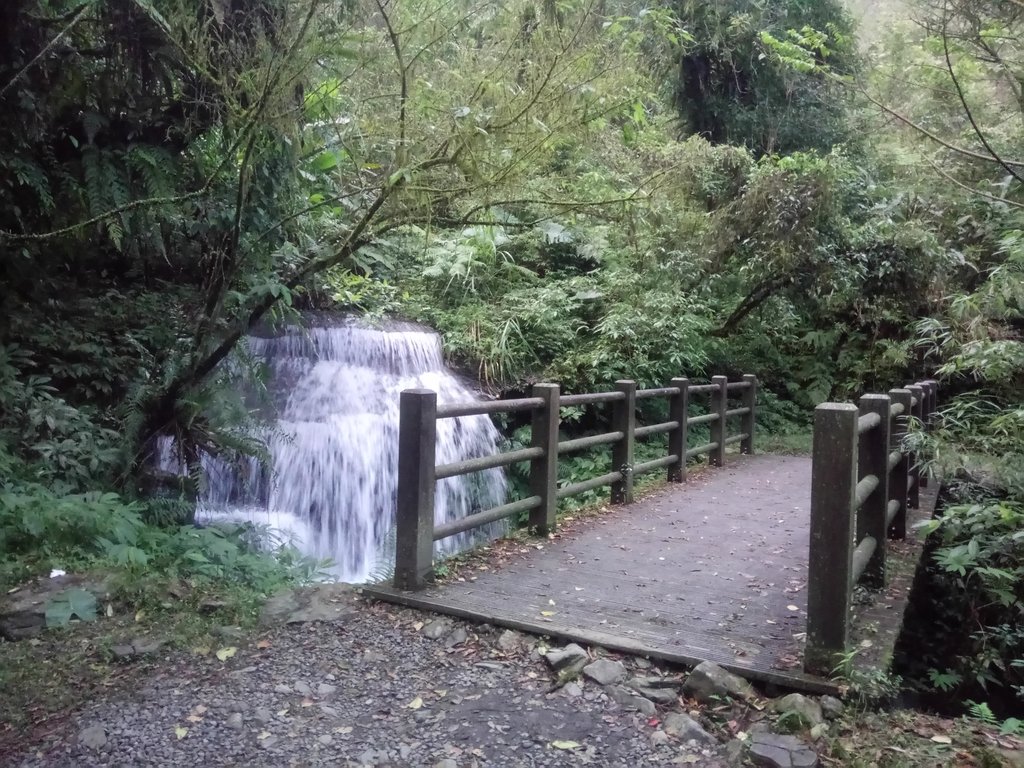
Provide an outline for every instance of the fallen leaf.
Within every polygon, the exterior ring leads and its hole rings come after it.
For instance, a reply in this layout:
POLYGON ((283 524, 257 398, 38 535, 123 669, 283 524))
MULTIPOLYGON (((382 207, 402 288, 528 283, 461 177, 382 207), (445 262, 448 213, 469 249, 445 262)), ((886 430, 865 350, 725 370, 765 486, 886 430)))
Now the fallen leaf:
POLYGON ((257 738, 260 740, 264 740, 270 737, 271 733, 268 731, 263 731, 258 734, 257 738))
POLYGON ((180 726, 176 726, 174 730, 176 736, 178 740, 182 739, 186 736, 188 732, 188 728, 180 726))
POLYGON ((949 736, 943 735, 936 735, 931 737, 931 741, 935 743, 946 745, 952 745, 952 740, 949 736))
POLYGON ((541 611, 540 613, 542 616, 549 617, 555 615, 555 611, 541 611))
POLYGON ((140 622, 144 619, 146 614, 144 610, 138 610, 135 615, 135 619, 134 619, 136 623, 140 622))
POLYGON ((289 712, 288 708, 285 708, 277 712, 277 716, 282 717, 283 717, 289 712))
POLYGON ((207 656, 211 652, 211 648, 203 646, 193 648, 193 654, 201 656, 207 656))
POLYGON ((416 710, 420 709, 423 705, 423 699, 418 696, 405 706, 408 708, 416 710))
POLYGON ((202 716, 198 715, 189 715, 186 719, 190 722, 195 723, 199 723, 203 721, 202 716))
POLYGON ((551 741, 550 745, 556 749, 565 750, 574 750, 580 748, 582 745, 576 741, 564 740, 551 741))
POLYGON ((201 715, 208 711, 208 707, 204 705, 200 704, 193 708, 193 714, 201 715))
POLYGON ((797 611, 799 610, 798 606, 794 605, 787 605, 787 610, 792 611, 797 611))
POLYGON ((301 707, 306 708, 310 707, 314 705, 314 701, 308 698, 306 698, 301 701, 301 707))
POLYGON ((235 655, 237 651, 237 647, 226 647, 222 648, 216 652, 216 657, 222 662, 227 660, 235 655))
POLYGON ((347 734, 353 731, 353 726, 342 726, 334 728, 335 733, 343 734, 347 734))
POLYGON ((271 647, 271 643, 268 639, 263 639, 257 643, 256 647, 261 650, 267 649, 271 647))

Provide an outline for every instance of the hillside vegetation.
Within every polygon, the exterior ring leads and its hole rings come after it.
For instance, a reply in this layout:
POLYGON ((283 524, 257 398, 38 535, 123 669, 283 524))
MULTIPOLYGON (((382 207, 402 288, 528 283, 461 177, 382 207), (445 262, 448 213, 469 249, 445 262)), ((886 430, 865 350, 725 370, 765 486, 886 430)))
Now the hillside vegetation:
POLYGON ((126 606, 151 605, 158 585, 188 582, 192 605, 228 590, 240 616, 274 585, 312 576, 318 567, 284 548, 274 557, 253 553, 244 532, 190 526, 202 454, 262 455, 238 385, 264 375, 238 345, 253 327, 291 322, 309 308, 411 318, 439 329, 450 361, 494 394, 518 392, 543 379, 583 392, 625 377, 656 386, 677 375, 756 372, 764 385, 764 428, 776 434, 805 431, 814 406, 928 376, 943 380, 943 428, 920 445, 931 466, 953 481, 954 503, 935 525, 937 573, 947 600, 954 658, 926 655, 925 684, 954 701, 989 698, 1003 718, 1024 698, 1024 402, 1024 94, 1024 6, 1014 0, 915 0, 883 11, 915 17, 915 24, 882 24, 878 3, 729 0, 713 4, 690 0, 654 7, 614 0, 550 2, 263 0, 9 0, 0 10, 0 584, 6 587, 57 566, 112 571, 126 606), (152 455, 159 436, 173 436, 191 473, 180 481, 153 475, 152 455), (857 15, 872 47, 858 44, 857 15))

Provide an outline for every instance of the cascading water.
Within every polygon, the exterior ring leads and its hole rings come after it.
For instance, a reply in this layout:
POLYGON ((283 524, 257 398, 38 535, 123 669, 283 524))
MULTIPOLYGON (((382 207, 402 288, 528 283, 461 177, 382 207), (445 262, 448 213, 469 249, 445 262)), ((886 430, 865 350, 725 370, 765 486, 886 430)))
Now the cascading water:
MULTIPOLYGON (((377 330, 346 323, 330 327, 292 328, 275 337, 247 337, 248 353, 266 363, 270 377, 268 385, 276 409, 276 423, 264 434, 271 462, 265 467, 255 458, 240 466, 208 458, 204 461, 208 486, 200 501, 197 518, 243 520, 268 526, 288 536, 302 553, 333 561, 332 574, 343 581, 360 582, 370 578, 379 557, 393 555, 393 531, 397 478, 399 395, 403 389, 422 387, 437 391, 439 403, 474 400, 474 396, 444 365, 439 336, 421 328, 377 330)), ((434 519, 438 525, 505 502, 506 484, 502 470, 489 471, 437 481, 434 519)), ((438 420, 436 455, 439 464, 495 453, 500 436, 488 416, 438 420)), ((476 537, 470 533, 438 542, 438 552, 449 553, 466 549, 476 537)), ((164 442, 161 464, 173 467, 171 446, 164 442)), ((481 534, 493 536, 498 529, 492 526, 481 534)))

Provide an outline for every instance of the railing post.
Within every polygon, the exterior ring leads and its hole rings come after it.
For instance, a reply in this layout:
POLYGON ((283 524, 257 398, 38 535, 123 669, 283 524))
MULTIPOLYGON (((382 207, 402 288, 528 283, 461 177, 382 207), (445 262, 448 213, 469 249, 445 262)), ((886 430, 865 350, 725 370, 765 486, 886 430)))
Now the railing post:
MULTIPOLYGON (((919 503, 921 483, 921 472, 916 452, 909 454, 909 473, 910 479, 909 483, 908 506, 915 509, 919 508, 919 503)), ((912 415, 922 426, 924 422, 924 408, 925 390, 918 384, 906 386, 918 403, 912 409, 912 415)))
POLYGON ((711 393, 711 412, 718 414, 718 419, 711 423, 710 434, 711 443, 717 443, 717 447, 710 452, 709 458, 712 465, 719 467, 724 466, 725 460, 725 441, 728 434, 727 427, 728 393, 727 387, 729 379, 725 376, 714 376, 710 382, 718 388, 711 393))
POLYGON ((741 452, 752 456, 755 451, 756 410, 757 388, 757 375, 748 374, 743 376, 743 381, 749 385, 743 392, 743 407, 748 408, 749 412, 741 419, 741 432, 749 436, 741 442, 741 452))
POLYGON ((875 550, 862 575, 862 581, 867 587, 880 588, 885 585, 887 529, 886 523, 889 494, 889 482, 888 459, 890 440, 890 423, 889 412, 891 401, 889 396, 868 394, 861 397, 859 411, 861 415, 874 413, 880 417, 879 425, 860 436, 858 455, 858 481, 868 475, 875 475, 879 480, 878 487, 864 502, 857 516, 857 543, 867 536, 873 537, 877 544, 875 550))
POLYGON ((396 521, 396 548, 394 582, 396 588, 405 590, 418 589, 433 579, 433 547, 437 394, 431 390, 413 389, 400 392, 400 411, 397 504, 396 521))
POLYGON ((530 495, 541 497, 541 505, 530 511, 529 524, 542 535, 553 532, 556 526, 558 465, 558 450, 560 415, 559 403, 560 385, 546 383, 534 385, 530 395, 544 399, 544 404, 532 412, 531 447, 544 449, 544 455, 531 460, 530 473, 530 495))
POLYGON ((616 381, 615 390, 624 393, 624 398, 613 403, 612 431, 622 432, 625 436, 613 445, 612 456, 612 470, 622 472, 622 480, 611 485, 611 503, 616 504, 627 504, 633 502, 633 474, 636 415, 636 382, 631 380, 616 381))
POLYGON ((845 653, 849 640, 852 581, 852 558, 854 546, 854 520, 853 509, 857 474, 858 408, 851 404, 823 403, 815 409, 813 446, 808 580, 807 631, 804 666, 807 671, 822 674, 830 674, 836 663, 836 655, 845 653))
POLYGON ((668 482, 684 483, 686 479, 686 452, 688 448, 688 426, 687 422, 689 409, 689 378, 676 378, 671 381, 671 386, 679 389, 679 394, 670 397, 669 406, 669 420, 679 422, 679 427, 668 434, 668 454, 678 456, 678 461, 668 467, 668 482))
POLYGON ((893 403, 903 405, 904 409, 903 415, 897 418, 891 426, 891 450, 901 450, 902 458, 893 470, 890 477, 890 497, 898 501, 900 506, 889 529, 890 538, 902 539, 906 538, 906 516, 908 505, 908 478, 910 462, 908 454, 903 451, 903 439, 906 433, 906 426, 912 411, 911 406, 912 393, 906 389, 893 389, 888 393, 893 403))
MULTIPOLYGON (((920 383, 924 391, 922 419, 922 427, 926 432, 930 432, 933 426, 937 396, 937 383, 933 380, 926 380, 920 383)), ((927 488, 929 481, 927 473, 919 473, 919 482, 921 488, 927 488)))

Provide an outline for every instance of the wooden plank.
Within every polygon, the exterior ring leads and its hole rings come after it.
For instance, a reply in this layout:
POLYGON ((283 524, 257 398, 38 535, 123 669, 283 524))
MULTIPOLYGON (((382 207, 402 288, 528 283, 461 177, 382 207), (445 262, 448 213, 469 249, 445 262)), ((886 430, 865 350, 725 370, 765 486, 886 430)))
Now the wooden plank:
MULTIPOLYGON (((551 537, 526 544, 502 543, 502 567, 466 566, 454 580, 412 593, 385 585, 364 588, 369 596, 421 609, 685 665, 711 661, 747 678, 787 688, 818 693, 835 692, 837 684, 824 676, 806 674, 802 668, 802 638, 806 630, 810 463, 805 457, 737 456, 725 468, 699 474, 684 485, 670 484, 633 505, 609 508, 602 516, 564 525, 551 537)), ((901 614, 907 595, 901 592, 902 606, 886 599, 884 609, 901 614)))

